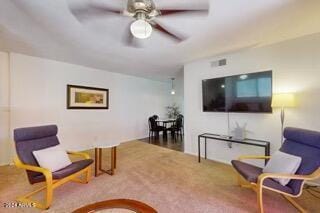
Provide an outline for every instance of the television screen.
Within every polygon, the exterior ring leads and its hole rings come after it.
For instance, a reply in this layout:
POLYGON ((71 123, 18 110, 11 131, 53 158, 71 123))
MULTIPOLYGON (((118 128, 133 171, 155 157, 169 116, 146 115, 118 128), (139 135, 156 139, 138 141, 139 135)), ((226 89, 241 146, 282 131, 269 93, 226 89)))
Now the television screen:
POLYGON ((203 80, 202 84, 203 98, 203 111, 208 112, 258 112, 267 113, 272 112, 271 104, 272 94, 272 71, 264 71, 266 72, 261 72, 246 74, 224 77, 220 78, 210 79, 203 80))

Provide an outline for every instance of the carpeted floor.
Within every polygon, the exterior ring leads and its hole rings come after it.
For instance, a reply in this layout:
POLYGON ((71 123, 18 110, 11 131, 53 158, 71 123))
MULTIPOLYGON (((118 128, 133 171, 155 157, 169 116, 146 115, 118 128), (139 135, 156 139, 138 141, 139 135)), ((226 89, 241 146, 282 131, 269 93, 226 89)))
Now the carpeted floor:
MULTIPOLYGON (((108 199, 125 198, 138 200, 144 202, 153 207, 162 213, 177 213, 181 212, 185 213, 226 212, 256 212, 256 197, 254 192, 249 189, 240 188, 237 185, 235 174, 231 166, 207 160, 199 164, 196 157, 179 152, 140 142, 136 141, 122 144, 118 149, 118 162, 115 176, 103 175, 92 179, 90 183, 85 185, 74 183, 68 183, 60 187, 54 191, 54 198, 52 206, 47 212, 59 212, 57 213, 69 212, 84 205, 108 199)), ((14 201, 15 197, 38 187, 40 185, 30 186, 23 171, 11 166, 0 167, 0 201, 1 203, 0 212, 40 212, 32 208, 18 209, 3 209, 2 204, 14 201)), ((264 198, 266 212, 297 212, 287 201, 285 201, 281 196, 271 192, 266 192, 264 198)), ((320 208, 320 202, 305 192, 301 197, 297 199, 299 203, 305 207, 311 212, 319 212, 320 208)), ((109 160, 109 151, 104 153, 106 167, 109 160)), ((93 154, 92 149, 88 153, 93 154)))

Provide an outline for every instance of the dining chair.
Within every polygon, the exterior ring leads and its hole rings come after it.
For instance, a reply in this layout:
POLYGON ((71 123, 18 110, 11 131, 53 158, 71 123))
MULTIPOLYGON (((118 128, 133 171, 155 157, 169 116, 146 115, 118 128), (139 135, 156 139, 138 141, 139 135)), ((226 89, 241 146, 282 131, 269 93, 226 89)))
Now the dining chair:
POLYGON ((176 138, 180 136, 182 141, 183 137, 183 115, 179 114, 176 119, 174 123, 174 125, 173 125, 169 128, 167 129, 171 131, 171 135, 173 136, 175 141, 176 141, 176 138))
POLYGON ((91 176, 91 169, 90 165, 93 163, 88 154, 80 152, 66 152, 70 155, 78 156, 84 158, 83 160, 75 161, 68 166, 57 171, 53 172, 46 168, 40 167, 32 152, 35 151, 40 150, 55 146, 60 144, 57 136, 58 130, 57 125, 46 125, 48 126, 43 126, 14 129, 14 137, 16 152, 17 155, 14 160, 15 166, 22 169, 26 170, 27 176, 30 184, 45 182, 45 185, 38 189, 18 198, 17 201, 29 204, 34 203, 36 208, 44 209, 48 209, 51 205, 53 197, 53 190, 59 186, 69 181, 81 183, 88 183, 91 176), (46 189, 45 202, 40 202, 32 200, 30 197, 46 189), (80 179, 79 177, 83 175, 86 175, 80 179))
POLYGON ((284 136, 285 140, 279 151, 292 155, 299 156, 302 160, 300 166, 294 175, 274 173, 263 173, 263 168, 252 165, 242 161, 242 160, 255 159, 268 159, 272 157, 268 156, 242 156, 237 160, 233 160, 232 164, 238 175, 238 182, 240 186, 252 188, 257 194, 257 199, 258 207, 261 213, 264 213, 263 202, 263 190, 266 189, 281 194, 295 207, 301 212, 307 212, 301 206, 292 199, 294 197, 298 197, 302 194, 305 181, 314 180, 320 177, 320 132, 297 128, 287 127, 284 131, 284 136), (281 178, 290 179, 290 182, 286 185, 282 185, 273 178, 281 178))
POLYGON ((151 139, 151 138, 158 137, 161 131, 163 132, 166 131, 166 128, 157 124, 155 115, 150 117, 149 117, 148 121, 149 129, 149 144, 151 139))

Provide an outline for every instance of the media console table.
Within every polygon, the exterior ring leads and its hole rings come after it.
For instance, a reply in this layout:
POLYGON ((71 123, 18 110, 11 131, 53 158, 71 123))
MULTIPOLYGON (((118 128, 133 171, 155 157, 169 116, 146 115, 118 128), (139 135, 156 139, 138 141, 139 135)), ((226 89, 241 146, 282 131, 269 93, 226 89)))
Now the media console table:
MULTIPOLYGON (((232 143, 234 143, 248 145, 260 147, 264 147, 265 151, 265 155, 268 156, 270 155, 270 142, 261 140, 251 139, 245 138, 247 139, 242 140, 234 139, 230 136, 221 135, 208 133, 205 133, 198 136, 198 161, 200 164, 201 158, 201 152, 200 148, 201 138, 204 138, 205 148, 205 159, 207 159, 207 139, 211 139, 221 141, 232 143)), ((265 165, 268 161, 268 160, 267 158, 265 161, 265 165)))

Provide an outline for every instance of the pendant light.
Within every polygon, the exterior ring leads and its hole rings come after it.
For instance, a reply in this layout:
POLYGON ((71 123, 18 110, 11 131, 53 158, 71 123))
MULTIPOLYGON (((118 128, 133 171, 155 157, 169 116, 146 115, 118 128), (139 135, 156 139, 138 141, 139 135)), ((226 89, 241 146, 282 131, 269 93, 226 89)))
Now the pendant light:
POLYGON ((175 78, 171 78, 172 86, 171 91, 171 95, 175 95, 174 82, 175 78))

